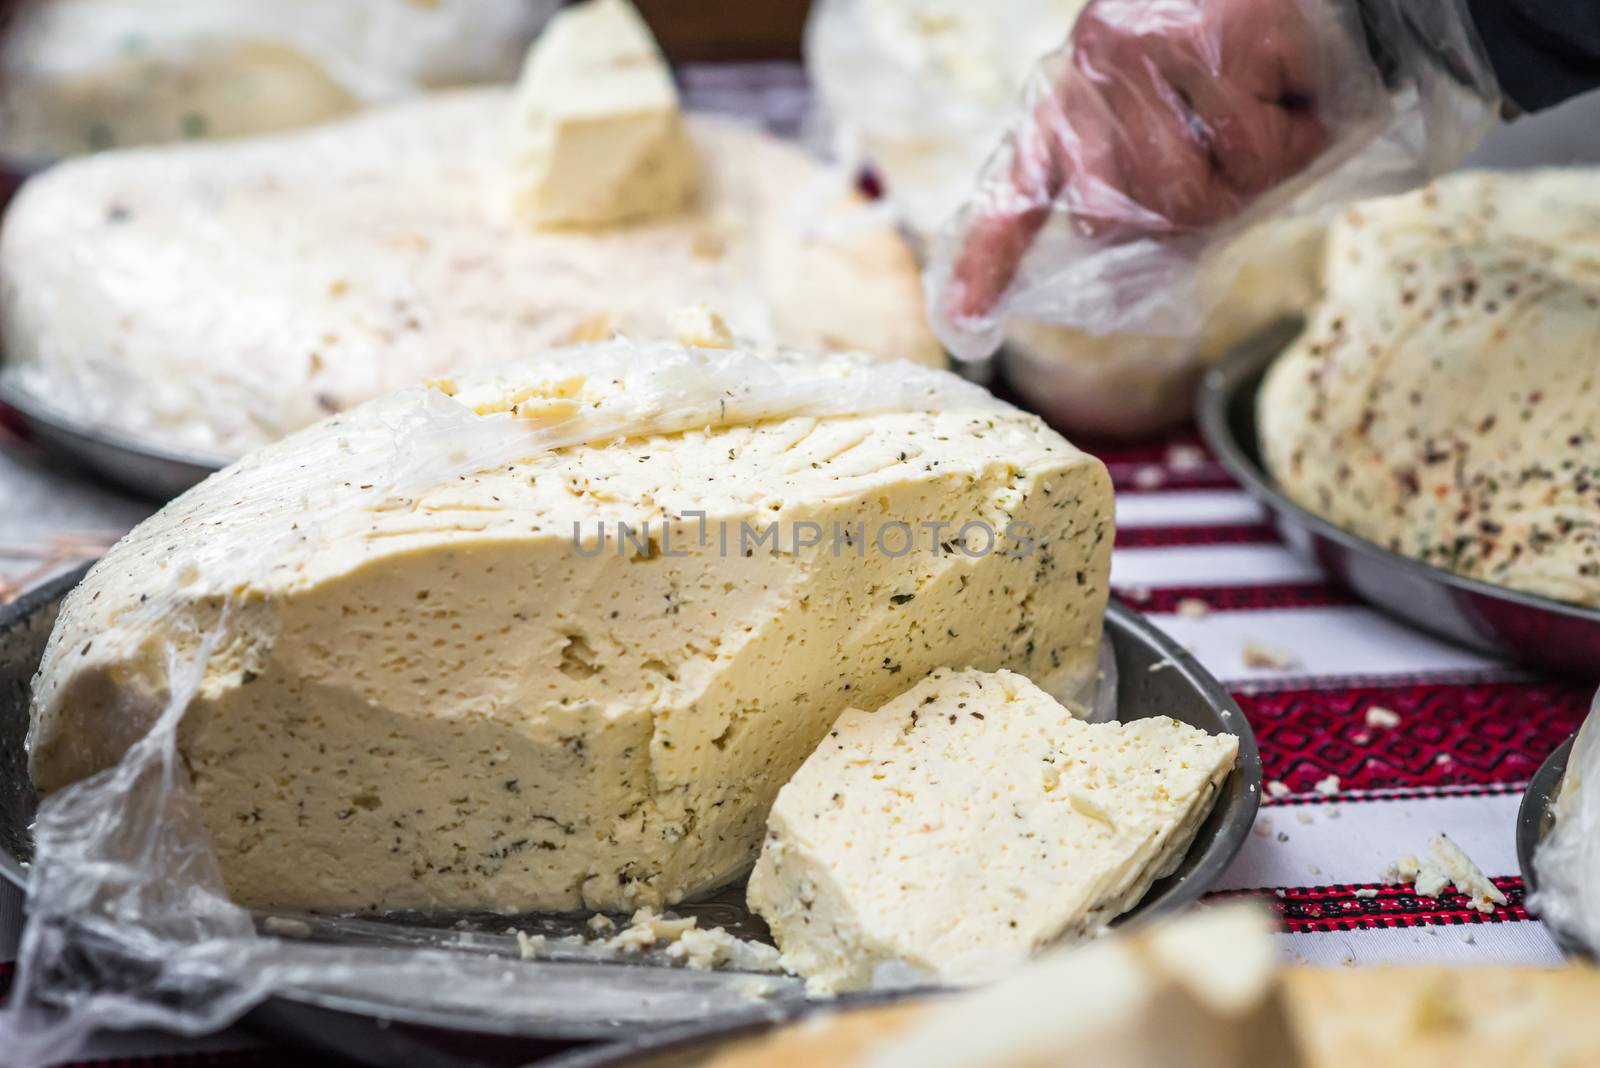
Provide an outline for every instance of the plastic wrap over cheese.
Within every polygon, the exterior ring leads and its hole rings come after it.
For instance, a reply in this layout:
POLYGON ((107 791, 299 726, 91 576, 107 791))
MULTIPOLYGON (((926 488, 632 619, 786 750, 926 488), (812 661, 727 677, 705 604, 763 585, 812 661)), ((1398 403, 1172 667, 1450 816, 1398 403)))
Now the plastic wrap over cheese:
MULTIPOLYGON (((186 712, 239 657, 239 636, 262 624, 263 590, 301 581, 353 531, 366 531, 377 513, 408 508, 471 477, 579 445, 603 450, 645 437, 711 428, 742 428, 798 416, 958 413, 968 419, 1024 419, 977 387, 943 371, 846 355, 819 357, 619 340, 542 353, 501 373, 479 372, 382 398, 253 454, 172 503, 118 547, 126 562, 148 547, 177 547, 139 565, 150 594, 134 595, 90 641, 138 643, 165 634, 165 647, 137 663, 162 665, 146 688, 163 696, 146 728, 144 708, 127 710, 142 732, 115 763, 51 791, 40 804, 17 985, 0 1023, 0 1044, 16 1064, 64 1060, 91 1028, 159 1027, 185 1033, 214 1031, 275 992, 356 993, 438 1011, 637 1024, 756 1009, 761 1001, 801 996, 798 982, 731 972, 607 967, 603 948, 568 944, 546 959, 518 960, 518 942, 490 931, 427 939, 390 935, 391 947, 260 937, 294 927, 231 902, 179 735, 186 712), (238 553, 239 531, 244 526, 251 552, 238 553)), ((92 655, 71 619, 89 619, 94 572, 66 604, 36 684, 32 759, 60 709, 61 693, 48 684, 71 658, 92 655)))
POLYGON ((963 358, 980 358, 999 347, 1007 319, 1033 319, 1102 334, 1122 332, 1193 338, 1234 272, 1225 269, 1237 238, 1255 225, 1362 197, 1410 188, 1460 162, 1499 116, 1499 94, 1462 0, 1410 5, 1402 0, 1093 0, 1077 18, 1069 45, 1037 64, 1006 136, 937 245, 927 278, 930 312, 947 347, 963 358))
POLYGON ((1600 693, 1576 738, 1555 801, 1555 826, 1537 849, 1532 859, 1539 889, 1528 900, 1528 908, 1547 923, 1582 942, 1593 953, 1600 953, 1600 789, 1595 785, 1600 779, 1600 700, 1600 693))
POLYGON ((555 0, 338 0, 40 0, 27 6, 3 52, 6 81, 0 96, 0 153, 17 160, 47 160, 110 147, 247 135, 313 123, 367 104, 442 85, 510 79, 528 41, 559 5, 555 0))

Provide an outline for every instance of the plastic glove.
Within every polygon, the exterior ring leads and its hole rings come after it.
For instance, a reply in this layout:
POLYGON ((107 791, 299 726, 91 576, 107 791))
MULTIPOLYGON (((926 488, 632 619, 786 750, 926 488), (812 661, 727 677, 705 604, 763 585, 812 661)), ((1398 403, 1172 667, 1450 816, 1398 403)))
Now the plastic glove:
POLYGON ((1229 279, 1228 246, 1247 228, 1266 219, 1414 186, 1459 162, 1492 125, 1500 109, 1498 93, 1462 0, 1094 0, 1079 18, 1067 48, 1043 60, 1030 82, 1021 114, 934 252, 927 279, 934 325, 954 353, 976 359, 998 348, 1007 317, 1043 320, 1094 332, 1193 336, 1229 279))

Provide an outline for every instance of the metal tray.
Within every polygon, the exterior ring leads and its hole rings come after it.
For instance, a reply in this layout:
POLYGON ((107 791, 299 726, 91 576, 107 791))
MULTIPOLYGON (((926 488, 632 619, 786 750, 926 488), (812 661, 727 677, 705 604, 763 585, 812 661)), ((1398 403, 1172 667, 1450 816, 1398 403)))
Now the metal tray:
MULTIPOLYGON (((1537 890, 1537 878, 1533 860, 1535 851, 1552 829, 1555 822, 1554 807, 1575 740, 1574 736, 1564 741, 1544 762, 1530 781, 1519 807, 1516 828, 1516 849, 1520 871, 1526 894, 1531 897, 1537 890)), ((1581 940, 1546 922, 1545 927, 1565 955, 1580 959, 1593 959, 1593 955, 1581 940)))
POLYGON ((222 458, 171 450, 113 431, 84 426, 79 421, 48 406, 7 380, 0 372, 0 404, 17 413, 32 438, 51 451, 73 461, 100 478, 139 497, 160 502, 167 502, 229 463, 222 458))
MULTIPOLYGON (((72 460, 106 482, 144 498, 165 503, 228 463, 220 458, 168 449, 122 434, 87 425, 39 400, 8 380, 3 370, 4 356, 0 352, 0 405, 14 411, 32 438, 49 451, 72 460)), ((0 160, 0 212, 28 178, 48 166, 47 161, 0 160)))
MULTIPOLYGON (((1212 885, 1249 835, 1258 806, 1262 771, 1253 733, 1242 712, 1217 681, 1141 615, 1113 601, 1105 620, 1117 666, 1119 715, 1126 720, 1165 714, 1211 732, 1235 734, 1239 740, 1238 762, 1177 872, 1154 885, 1140 904, 1118 922, 1137 923, 1188 906, 1212 885)), ((375 997, 334 996, 310 990, 289 992, 260 1007, 253 1017, 258 1024, 366 1063, 393 1063, 398 1055, 421 1064, 514 1063, 551 1050, 551 1042, 616 1037, 615 1023, 524 1018, 488 1008, 469 1017, 388 1004, 375 997)), ((86 567, 40 587, 0 613, 0 876, 23 888, 32 847, 30 825, 38 801, 27 773, 24 746, 31 683, 63 596, 81 579, 86 567)), ((494 946, 510 926, 556 934, 581 931, 584 917, 556 916, 521 917, 454 916, 313 919, 313 937, 404 947, 427 945, 459 947, 460 920, 480 945, 494 946)), ((742 886, 707 901, 683 905, 673 910, 746 937, 766 938, 765 925, 743 907, 742 886)), ((783 1007, 770 1005, 761 1014, 768 1017, 783 1007)))
POLYGON ((1279 533, 1290 546, 1315 560, 1332 576, 1373 606, 1425 631, 1483 653, 1590 681, 1600 678, 1600 610, 1589 609, 1463 577, 1388 550, 1340 528, 1293 503, 1276 486, 1260 460, 1256 424, 1257 395, 1266 370, 1299 331, 1299 322, 1281 322, 1245 344, 1203 377, 1195 414, 1203 437, 1227 471, 1271 513, 1279 533))

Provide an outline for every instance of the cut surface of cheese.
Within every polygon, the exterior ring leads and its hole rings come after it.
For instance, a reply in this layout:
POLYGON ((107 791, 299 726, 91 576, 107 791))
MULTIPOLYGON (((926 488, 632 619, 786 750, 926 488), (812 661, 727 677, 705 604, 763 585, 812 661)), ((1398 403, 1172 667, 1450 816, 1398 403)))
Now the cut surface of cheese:
POLYGON ((868 986, 878 965, 898 961, 943 982, 972 982, 1002 973, 1049 943, 1091 935, 1139 901, 1152 882, 1174 870, 1211 807, 1237 755, 1237 738, 1212 735, 1165 717, 1090 725, 1026 679, 1010 672, 940 670, 874 712, 851 707, 778 796, 747 895, 751 907, 767 920, 789 966, 822 992, 868 986))
POLYGON ((605 226, 673 214, 683 209, 694 192, 698 170, 695 150, 685 126, 670 71, 642 17, 628 0, 587 0, 558 14, 531 48, 515 94, 511 117, 513 214, 522 222, 544 226, 605 226))
POLYGON ((850 357, 647 346, 615 341, 544 354, 378 400, 259 451, 171 503, 116 546, 67 599, 36 685, 30 764, 39 787, 52 791, 116 762, 164 706, 175 668, 212 647, 177 738, 230 893, 243 904, 322 909, 479 908, 506 910, 623 909, 674 902, 733 880, 755 860, 770 802, 849 702, 880 704, 947 662, 1013 669, 1047 684, 1095 671, 1112 541, 1112 490, 1104 468, 1039 421, 945 372, 850 357), (1029 524, 1034 553, 988 551, 968 525, 1029 524), (477 443, 478 427, 547 441, 589 418, 563 448, 517 451, 518 438, 477 443), (738 391, 752 382, 784 404, 761 407, 738 391), (902 527, 939 523, 907 552, 902 527), (634 412, 628 421, 605 422, 611 406, 634 412))
POLYGON ((0 330, 10 383, 70 418, 163 445, 230 458, 367 399, 452 371, 492 366, 571 341, 673 336, 669 316, 684 305, 709 301, 736 338, 821 351, 853 349, 938 366, 945 358, 924 322, 917 264, 895 229, 850 189, 847 181, 790 145, 731 121, 696 116, 687 124, 703 167, 701 190, 685 212, 649 222, 601 231, 531 230, 491 214, 503 176, 509 92, 472 89, 420 98, 317 129, 249 141, 111 153, 61 165, 26 183, 0 230, 0 330))
POLYGON ((1581 169, 1517 174, 1465 173, 1405 196, 1360 204, 1348 210, 1329 231, 1326 295, 1301 336, 1272 367, 1261 391, 1257 415, 1265 464, 1291 499, 1332 522, 1388 549, 1471 578, 1579 604, 1600 606, 1600 469, 1594 460, 1600 436, 1600 382, 1594 360, 1600 338, 1600 172, 1581 169))

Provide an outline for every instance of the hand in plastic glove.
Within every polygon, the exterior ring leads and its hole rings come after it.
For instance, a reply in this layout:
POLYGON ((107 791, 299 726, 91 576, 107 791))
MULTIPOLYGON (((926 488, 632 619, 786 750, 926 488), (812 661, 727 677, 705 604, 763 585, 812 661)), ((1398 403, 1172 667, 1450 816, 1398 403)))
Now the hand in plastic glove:
POLYGON ((1296 0, 1093 0, 1074 27, 1070 60, 1017 136, 1009 174, 1012 188, 995 195, 972 223, 953 263, 957 317, 987 314, 1005 290, 1054 203, 1064 208, 1081 234, 1098 238, 1169 233, 1217 224, 1236 216, 1254 197, 1302 171, 1326 148, 1327 134, 1316 106, 1323 67, 1316 28, 1296 0))

